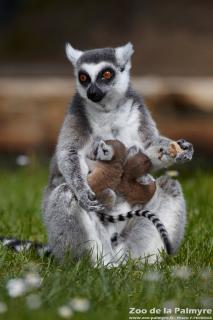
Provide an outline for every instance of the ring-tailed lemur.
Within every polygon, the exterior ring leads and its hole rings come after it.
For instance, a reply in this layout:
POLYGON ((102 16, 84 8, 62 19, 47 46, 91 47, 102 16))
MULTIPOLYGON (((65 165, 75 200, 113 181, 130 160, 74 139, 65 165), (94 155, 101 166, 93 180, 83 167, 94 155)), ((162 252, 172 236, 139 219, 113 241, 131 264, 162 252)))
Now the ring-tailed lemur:
MULTIPOLYGON (((77 90, 64 121, 59 136, 56 151, 51 165, 49 183, 44 196, 44 219, 48 235, 49 245, 54 255, 58 258, 62 258, 66 252, 71 250, 73 255, 79 259, 87 250, 92 251, 91 259, 95 263, 100 256, 104 264, 116 261, 118 255, 131 255, 132 258, 150 256, 149 261, 154 261, 163 247, 163 242, 153 226, 145 218, 136 218, 108 226, 103 225, 92 211, 102 211, 102 206, 95 200, 95 196, 89 187, 86 179, 88 172, 87 155, 95 138, 100 136, 103 140, 112 139, 117 139, 124 143, 127 148, 135 145, 145 153, 151 161, 154 169, 165 167, 177 162, 181 163, 191 159, 193 154, 193 148, 191 144, 182 139, 177 142, 185 151, 175 157, 170 156, 168 151, 171 143, 170 139, 160 136, 154 121, 142 100, 131 87, 129 75, 130 71, 133 48, 131 44, 116 48, 109 48, 90 50, 84 52, 75 49, 67 43, 66 53, 74 68, 77 90), (118 247, 112 247, 111 236, 117 231, 122 232, 123 240, 118 247)), ((152 199, 142 208, 156 213, 168 232, 173 249, 177 250, 183 237, 186 217, 185 203, 179 183, 167 177, 161 177, 156 180, 157 189, 152 199)), ((131 210, 127 202, 118 197, 116 205, 111 214, 115 216, 131 210)))
MULTIPOLYGON (((43 204, 44 220, 48 235, 48 244, 55 257, 62 259, 67 251, 72 251, 72 255, 79 259, 85 252, 91 251, 91 260, 95 265, 98 259, 102 259, 103 264, 116 263, 121 256, 130 255, 133 259, 139 257, 147 257, 150 262, 155 261, 163 245, 159 235, 147 219, 137 218, 113 224, 113 228, 103 225, 93 211, 100 212, 104 209, 95 199, 95 195, 88 186, 86 177, 88 173, 87 154, 95 137, 100 136, 103 140, 110 139, 120 139, 128 148, 135 145, 145 153, 150 158, 154 169, 166 167, 176 162, 184 162, 191 159, 193 154, 193 148, 191 144, 182 139, 177 142, 185 151, 175 157, 171 157, 168 151, 171 140, 160 135, 152 118, 142 99, 135 93, 130 84, 129 74, 133 49, 131 44, 116 48, 109 48, 90 50, 84 52, 75 49, 67 43, 66 53, 74 68, 77 86, 77 90, 64 121, 59 136, 56 151, 51 164, 49 182, 45 192, 43 204), (111 237, 116 231, 122 232, 122 240, 118 246, 112 246, 111 237)), ((179 183, 167 177, 161 177, 156 180, 157 190, 154 196, 143 209, 155 212, 167 229, 173 249, 177 250, 183 237, 186 217, 185 203, 179 183)), ((122 199, 118 197, 117 203, 111 215, 115 216, 131 210, 128 204, 122 199)))

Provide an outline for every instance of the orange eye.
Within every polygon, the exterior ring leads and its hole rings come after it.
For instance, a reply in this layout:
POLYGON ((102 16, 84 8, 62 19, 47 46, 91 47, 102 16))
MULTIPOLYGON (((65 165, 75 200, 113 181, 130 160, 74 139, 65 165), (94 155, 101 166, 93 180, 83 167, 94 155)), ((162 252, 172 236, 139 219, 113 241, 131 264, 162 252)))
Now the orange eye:
POLYGON ((87 76, 84 74, 80 74, 79 78, 81 82, 83 82, 87 81, 87 76))
POLYGON ((103 75, 103 79, 108 80, 112 77, 112 72, 108 70, 104 72, 103 75))

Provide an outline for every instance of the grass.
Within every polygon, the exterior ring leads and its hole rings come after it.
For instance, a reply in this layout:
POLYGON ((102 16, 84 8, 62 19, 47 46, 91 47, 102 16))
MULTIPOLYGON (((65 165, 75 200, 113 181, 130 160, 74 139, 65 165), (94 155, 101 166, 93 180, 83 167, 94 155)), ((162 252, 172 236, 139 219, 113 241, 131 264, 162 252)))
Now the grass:
MULTIPOLYGON (((60 306, 68 303, 71 298, 78 297, 87 298, 90 302, 90 308, 86 313, 76 312, 72 319, 87 319, 91 320, 106 319, 129 319, 129 307, 133 307, 148 310, 154 307, 162 309, 164 305, 185 308, 206 308, 212 305, 211 290, 213 286, 212 268, 213 256, 212 225, 213 203, 212 191, 213 187, 213 173, 210 168, 205 170, 197 169, 189 171, 181 172, 180 176, 188 206, 188 222, 185 239, 176 257, 164 257, 163 261, 152 266, 142 265, 140 261, 129 261, 126 265, 116 269, 92 268, 86 258, 78 263, 71 262, 64 265, 59 265, 51 258, 38 258, 32 253, 21 253, 17 254, 0 247, 0 300, 7 304, 8 311, 0 315, 0 319, 40 319, 60 319, 57 311, 60 306), (41 297, 42 305, 38 310, 30 310, 26 303, 27 295, 17 298, 9 297, 6 288, 6 284, 9 279, 23 276, 32 267, 38 268, 43 281, 41 287, 34 291, 41 297)), ((11 235, 24 239, 46 241, 45 231, 42 223, 40 205, 42 190, 47 180, 47 167, 29 168, 5 169, 0 172, 0 234, 11 235)))

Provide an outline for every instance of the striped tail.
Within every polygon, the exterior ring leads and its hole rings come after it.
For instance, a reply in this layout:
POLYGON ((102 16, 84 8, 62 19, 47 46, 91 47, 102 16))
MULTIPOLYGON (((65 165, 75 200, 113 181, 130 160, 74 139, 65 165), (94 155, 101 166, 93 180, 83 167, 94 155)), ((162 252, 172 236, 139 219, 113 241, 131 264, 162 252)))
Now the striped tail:
POLYGON ((19 240, 15 238, 4 237, 0 237, 0 242, 3 246, 13 250, 14 251, 18 252, 29 251, 33 251, 37 253, 40 257, 47 256, 49 256, 51 252, 50 251, 49 247, 47 245, 37 242, 25 240, 19 240))
POLYGON ((147 210, 142 210, 138 210, 130 211, 125 214, 121 214, 117 216, 110 215, 103 213, 97 213, 97 214, 102 222, 106 222, 115 223, 128 220, 134 217, 144 217, 150 220, 156 228, 162 240, 167 253, 170 255, 173 253, 173 249, 170 241, 168 233, 164 225, 156 215, 147 210))

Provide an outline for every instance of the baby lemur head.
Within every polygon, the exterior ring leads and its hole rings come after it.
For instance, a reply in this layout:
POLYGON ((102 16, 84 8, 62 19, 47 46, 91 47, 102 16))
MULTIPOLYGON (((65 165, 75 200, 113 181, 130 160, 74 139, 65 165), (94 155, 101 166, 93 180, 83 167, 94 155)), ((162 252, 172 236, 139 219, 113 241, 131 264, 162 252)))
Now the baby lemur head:
MULTIPOLYGON (((131 67, 131 56, 133 53, 133 48, 131 42, 121 47, 115 48, 106 48, 83 51, 76 50, 68 43, 66 46, 66 54, 68 59, 70 60, 74 67, 78 93, 85 99, 88 101, 90 106, 94 106, 100 109, 106 108, 106 102, 124 95, 129 85, 129 71, 131 67)), ((116 104, 113 104, 109 107, 116 108, 116 104)))
POLYGON ((123 165, 126 159, 127 155, 127 150, 123 143, 118 140, 104 140, 106 141, 101 140, 97 145, 94 150, 94 155, 96 160, 105 161, 107 161, 107 163, 118 162, 122 164, 123 165))

